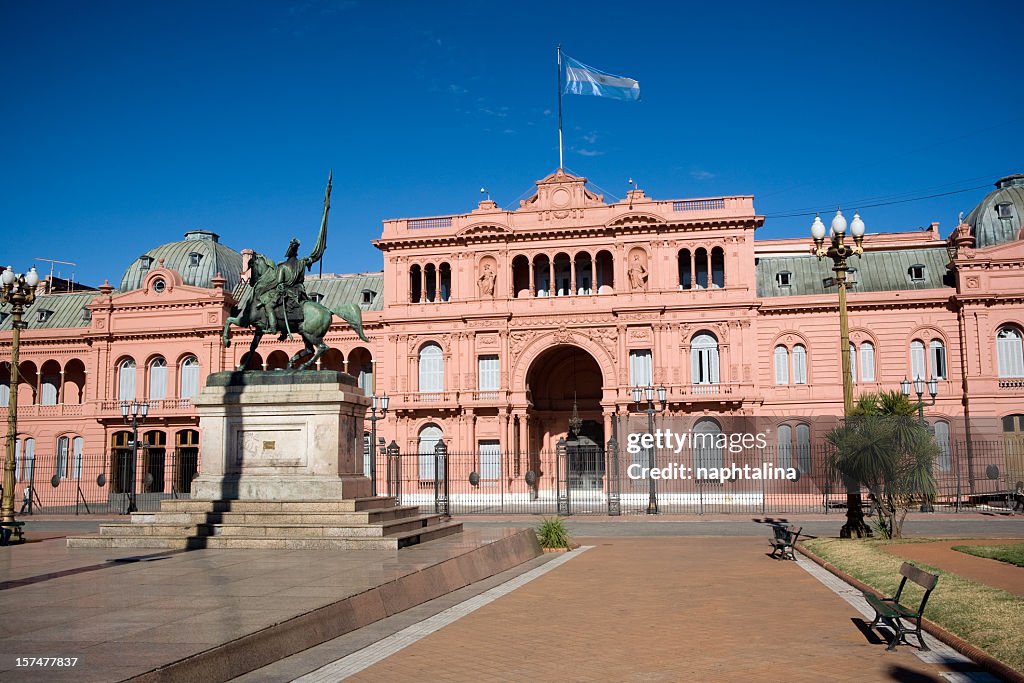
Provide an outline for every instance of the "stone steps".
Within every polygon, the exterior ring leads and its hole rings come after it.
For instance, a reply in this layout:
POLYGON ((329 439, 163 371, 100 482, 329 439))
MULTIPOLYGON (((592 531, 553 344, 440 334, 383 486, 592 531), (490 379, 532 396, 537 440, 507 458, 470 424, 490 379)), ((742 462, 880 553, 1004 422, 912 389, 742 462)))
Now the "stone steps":
POLYGON ((438 514, 421 514, 417 506, 398 506, 392 497, 369 497, 345 500, 277 501, 247 500, 162 500, 161 511, 153 513, 133 513, 130 524, 102 524, 98 535, 67 538, 68 547, 156 548, 161 549, 228 548, 274 548, 297 549, 333 548, 348 549, 395 549, 413 545, 461 531, 461 523, 447 521, 438 514))
POLYGON ((205 548, 230 549, 234 548, 257 549, 338 549, 361 550, 392 550, 407 547, 462 532, 461 522, 447 521, 382 537, 299 537, 293 536, 131 536, 127 535, 68 537, 68 547, 163 549, 194 549, 205 548))
POLYGON ((382 537, 437 525, 442 522, 441 516, 432 514, 411 516, 374 523, 282 523, 274 521, 177 523, 171 521, 137 522, 130 524, 101 524, 99 528, 100 536, 107 537, 128 536, 132 537, 153 536, 166 537, 187 536, 277 537, 313 538, 320 537, 382 537))
POLYGON ((334 513, 347 513, 396 508, 396 498, 384 496, 331 500, 285 500, 281 501, 263 500, 217 500, 171 499, 161 501, 161 512, 213 512, 222 513, 231 512, 334 513))
POLYGON ((257 512, 253 511, 243 512, 236 511, 222 512, 177 511, 169 512, 163 510, 158 512, 133 513, 130 520, 134 524, 278 524, 287 524, 339 526, 374 524, 420 516, 419 506, 412 505, 366 510, 355 512, 309 512, 281 511, 257 512))

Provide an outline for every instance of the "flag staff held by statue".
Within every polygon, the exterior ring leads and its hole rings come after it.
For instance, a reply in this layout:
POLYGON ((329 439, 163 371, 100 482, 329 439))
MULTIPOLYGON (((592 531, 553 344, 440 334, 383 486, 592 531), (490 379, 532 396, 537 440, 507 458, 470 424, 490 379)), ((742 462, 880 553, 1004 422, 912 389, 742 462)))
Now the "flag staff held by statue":
POLYGON ((558 127, 559 149, 559 169, 563 169, 563 144, 562 121, 562 107, 561 56, 560 43, 557 47, 557 69, 558 73, 557 77, 558 97, 558 127))

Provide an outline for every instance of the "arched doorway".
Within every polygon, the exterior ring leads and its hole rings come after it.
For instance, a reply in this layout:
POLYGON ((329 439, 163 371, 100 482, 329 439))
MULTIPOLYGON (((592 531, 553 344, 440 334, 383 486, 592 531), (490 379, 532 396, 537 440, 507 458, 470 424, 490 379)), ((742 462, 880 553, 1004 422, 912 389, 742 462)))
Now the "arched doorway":
MULTIPOLYGON (((571 345, 559 345, 543 351, 532 363, 526 375, 526 386, 530 404, 528 411, 530 430, 530 453, 553 452, 559 440, 565 438, 569 449, 569 485, 575 488, 602 489, 605 470, 603 447, 606 439, 601 404, 603 392, 603 378, 600 366, 590 353, 579 347, 571 345)), ((530 470, 540 463, 531 462, 530 470)))

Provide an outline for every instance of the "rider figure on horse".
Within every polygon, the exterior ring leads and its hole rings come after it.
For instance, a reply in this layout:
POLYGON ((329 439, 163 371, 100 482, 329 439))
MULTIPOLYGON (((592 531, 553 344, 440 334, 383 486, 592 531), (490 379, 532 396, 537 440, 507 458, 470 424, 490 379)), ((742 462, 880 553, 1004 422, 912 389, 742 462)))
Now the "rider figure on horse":
POLYGON ((301 303, 309 299, 303 286, 305 271, 312 268, 322 254, 313 253, 307 258, 298 259, 299 240, 292 238, 285 255, 286 259, 277 265, 276 286, 267 290, 258 297, 267 317, 268 330, 275 330, 279 327, 275 309, 280 303, 284 320, 284 329, 279 336, 279 340, 291 339, 291 331, 289 321, 292 317, 301 318, 301 303))

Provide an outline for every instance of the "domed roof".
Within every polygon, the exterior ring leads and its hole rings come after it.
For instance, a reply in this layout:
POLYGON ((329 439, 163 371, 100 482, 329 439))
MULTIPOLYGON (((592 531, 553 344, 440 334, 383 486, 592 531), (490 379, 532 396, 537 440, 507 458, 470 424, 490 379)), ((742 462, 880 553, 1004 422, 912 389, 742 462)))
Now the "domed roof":
POLYGON ((997 189, 989 194, 969 213, 963 221, 971 226, 976 248, 983 248, 1016 240, 1021 231, 1024 214, 1024 174, 1014 174, 1001 179, 995 183, 997 189))
POLYGON ((126 270, 121 280, 119 291, 139 289, 148 272, 161 265, 179 272, 186 284, 199 287, 212 288, 211 279, 219 272, 226 279, 225 290, 232 291, 240 279, 242 267, 242 257, 240 253, 220 243, 218 234, 204 230, 193 230, 185 233, 183 240, 160 245, 149 250, 135 260, 126 270))

